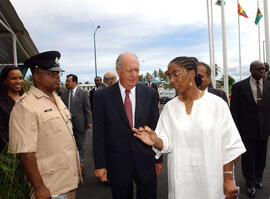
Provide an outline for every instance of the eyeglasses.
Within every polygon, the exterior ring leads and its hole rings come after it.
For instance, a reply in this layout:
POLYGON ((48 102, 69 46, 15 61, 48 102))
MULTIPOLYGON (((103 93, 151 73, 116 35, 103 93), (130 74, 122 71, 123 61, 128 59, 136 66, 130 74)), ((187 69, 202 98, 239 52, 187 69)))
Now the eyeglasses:
POLYGON ((45 72, 41 71, 38 71, 38 73, 41 73, 46 74, 52 77, 56 77, 57 76, 61 77, 63 73, 58 71, 53 71, 55 72, 50 71, 46 72, 44 71, 45 72))
POLYGON ((254 68, 255 70, 260 71, 265 71, 265 67, 257 67, 259 68, 254 68))
POLYGON ((188 71, 185 70, 181 71, 175 70, 177 71, 174 71, 170 74, 168 74, 169 81, 170 80, 173 78, 179 78, 179 76, 183 73, 188 71))

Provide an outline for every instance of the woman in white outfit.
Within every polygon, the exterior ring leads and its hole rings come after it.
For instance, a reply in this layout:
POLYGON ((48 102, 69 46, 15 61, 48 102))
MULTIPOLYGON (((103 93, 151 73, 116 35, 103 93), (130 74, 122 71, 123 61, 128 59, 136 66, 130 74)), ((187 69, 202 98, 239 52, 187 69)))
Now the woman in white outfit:
POLYGON ((223 99, 212 94, 199 90, 196 85, 200 84, 200 78, 197 74, 197 59, 193 57, 177 57, 168 64, 168 75, 171 83, 174 87, 179 95, 165 105, 159 119, 157 127, 155 131, 146 126, 138 129, 133 129, 134 135, 153 148, 156 154, 156 158, 159 158, 162 153, 168 153, 168 165, 169 199, 220 199, 226 196, 226 199, 236 199, 238 191, 233 178, 233 161, 246 151, 230 113, 228 106, 223 99))

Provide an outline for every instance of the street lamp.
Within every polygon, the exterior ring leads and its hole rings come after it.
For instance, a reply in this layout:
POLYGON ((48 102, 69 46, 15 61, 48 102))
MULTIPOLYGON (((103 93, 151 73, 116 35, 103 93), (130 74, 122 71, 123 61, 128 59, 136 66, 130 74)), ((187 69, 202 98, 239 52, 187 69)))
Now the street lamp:
POLYGON ((98 25, 95 30, 93 35, 94 39, 94 52, 95 66, 95 77, 97 77, 97 69, 96 56, 96 47, 95 36, 97 29, 98 29, 102 26, 98 25))

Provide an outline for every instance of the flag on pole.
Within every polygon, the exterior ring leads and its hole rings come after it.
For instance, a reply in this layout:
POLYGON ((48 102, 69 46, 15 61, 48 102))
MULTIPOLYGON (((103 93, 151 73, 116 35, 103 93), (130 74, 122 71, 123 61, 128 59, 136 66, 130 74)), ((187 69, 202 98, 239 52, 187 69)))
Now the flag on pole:
MULTIPOLYGON (((215 4, 219 6, 221 6, 221 2, 222 4, 221 0, 217 0, 217 2, 215 4)), ((225 4, 225 0, 224 1, 224 6, 225 4)))
POLYGON ((260 20, 263 16, 259 8, 258 8, 256 17, 255 22, 256 26, 258 24, 260 20))
POLYGON ((244 16, 242 17, 248 18, 247 14, 246 13, 240 5, 238 2, 238 14, 244 16))

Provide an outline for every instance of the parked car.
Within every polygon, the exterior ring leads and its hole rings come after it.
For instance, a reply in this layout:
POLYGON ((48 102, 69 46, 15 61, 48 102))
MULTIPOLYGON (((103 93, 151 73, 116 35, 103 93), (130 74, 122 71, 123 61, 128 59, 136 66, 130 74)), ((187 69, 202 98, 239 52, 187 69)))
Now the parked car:
POLYGON ((162 89, 159 91, 160 95, 160 102, 161 104, 165 104, 176 96, 176 94, 175 89, 162 89))

